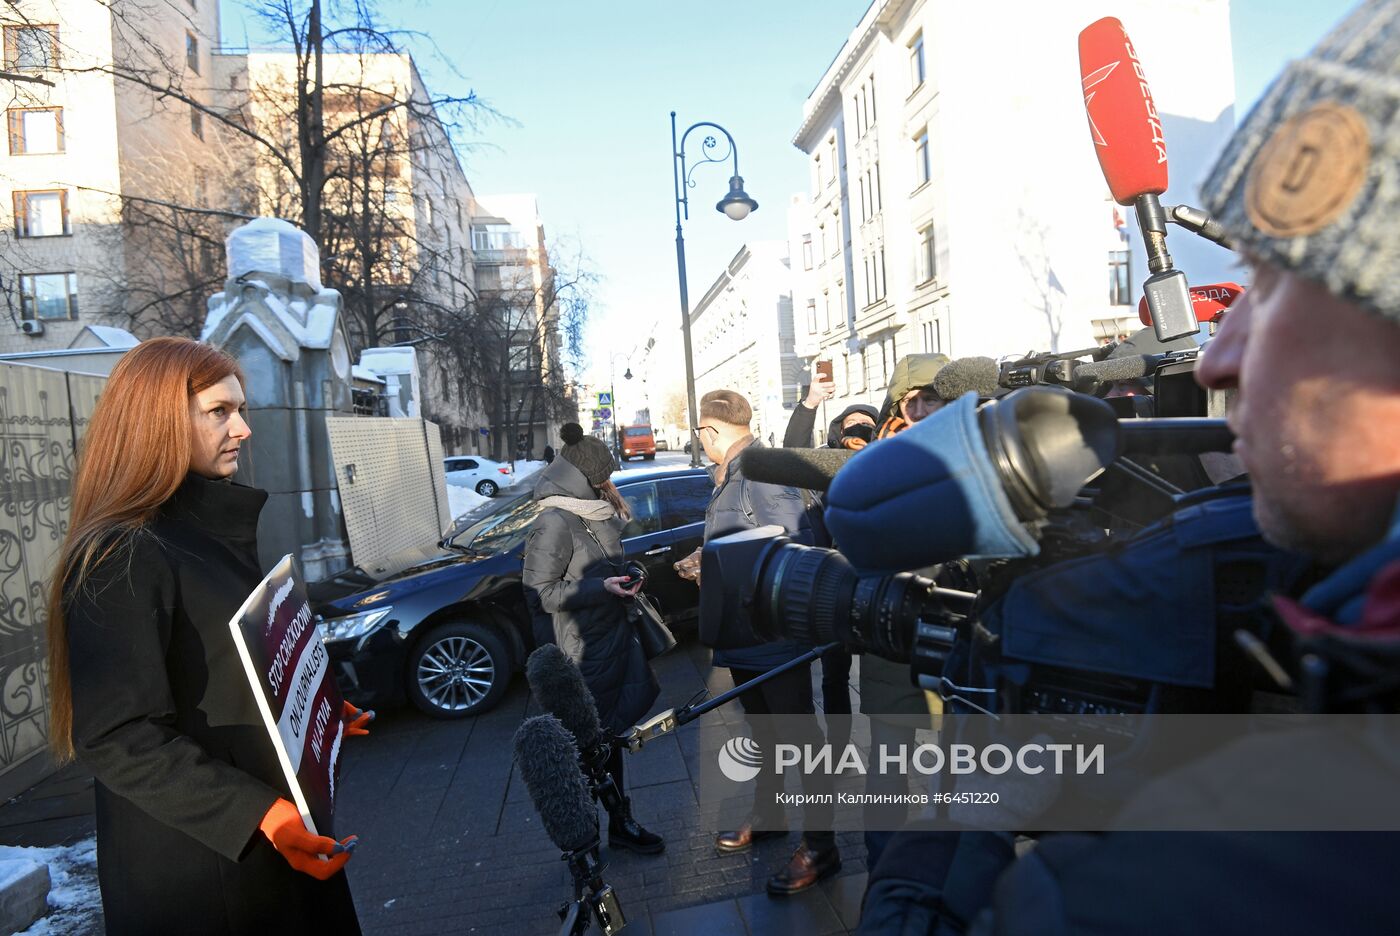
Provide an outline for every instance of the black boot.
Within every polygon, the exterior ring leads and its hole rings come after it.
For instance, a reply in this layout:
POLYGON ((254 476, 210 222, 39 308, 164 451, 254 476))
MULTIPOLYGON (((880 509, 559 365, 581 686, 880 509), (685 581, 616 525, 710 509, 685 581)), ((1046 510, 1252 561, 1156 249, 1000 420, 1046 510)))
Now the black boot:
POLYGON ((646 830, 632 816, 630 798, 623 798, 618 812, 610 813, 608 840, 610 847, 628 850, 638 854, 649 855, 658 854, 664 851, 665 845, 662 837, 646 830))

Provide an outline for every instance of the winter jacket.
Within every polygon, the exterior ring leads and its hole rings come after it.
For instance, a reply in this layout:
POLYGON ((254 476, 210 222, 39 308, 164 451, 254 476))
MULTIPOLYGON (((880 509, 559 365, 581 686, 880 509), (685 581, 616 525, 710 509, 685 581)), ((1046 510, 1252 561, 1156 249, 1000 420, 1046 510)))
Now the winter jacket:
MULTIPOLYGON (((749 481, 743 475, 738 452, 729 457, 725 476, 718 484, 706 509, 704 542, 733 533, 769 525, 780 525, 795 542, 811 545, 813 533, 806 500, 797 488, 749 481)), ((808 649, 792 641, 780 640, 743 648, 714 651, 714 665, 758 671, 766 671, 789 661, 808 649)), ((762 443, 754 439, 747 447, 762 447, 762 443)), ((706 583, 703 587, 718 587, 718 583, 706 583)))
MULTIPOLYGON (((783 440, 783 448, 804 448, 813 447, 812 440, 817 411, 800 402, 795 407, 783 440)), ((841 448, 842 431, 841 425, 844 420, 854 413, 864 413, 878 423, 879 413, 873 406, 862 404, 854 404, 846 408, 834 419, 829 423, 825 445, 830 448, 841 448)))
MULTIPOLYGON (((546 508, 534 521, 526 542, 523 572, 523 588, 540 609, 551 616, 555 643, 578 666, 595 701, 604 730, 618 734, 644 717, 660 692, 629 618, 627 601, 605 591, 603 580, 619 574, 624 555, 620 539, 621 521, 590 522, 562 508, 546 508)), ((579 469, 563 458, 558 458, 541 472, 533 495, 536 501, 555 496, 594 500, 598 497, 579 469)))
POLYGON ((276 799, 291 796, 231 635, 229 622, 263 576, 257 560, 256 527, 266 492, 190 475, 149 526, 67 591, 65 603, 73 705, 73 742, 79 762, 95 775, 98 873, 108 934, 176 934, 359 933, 345 873, 323 883, 292 869, 259 831, 260 821, 276 799))

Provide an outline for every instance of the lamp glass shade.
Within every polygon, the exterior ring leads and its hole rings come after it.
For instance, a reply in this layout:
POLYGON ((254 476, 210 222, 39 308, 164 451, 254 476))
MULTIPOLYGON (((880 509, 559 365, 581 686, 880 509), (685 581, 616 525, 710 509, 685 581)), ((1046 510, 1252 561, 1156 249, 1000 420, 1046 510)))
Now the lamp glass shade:
POLYGON ((745 219, 749 213, 758 208, 758 203, 744 192, 742 177, 735 176, 730 179, 730 189, 727 195, 716 205, 716 209, 731 219, 737 221, 745 219))

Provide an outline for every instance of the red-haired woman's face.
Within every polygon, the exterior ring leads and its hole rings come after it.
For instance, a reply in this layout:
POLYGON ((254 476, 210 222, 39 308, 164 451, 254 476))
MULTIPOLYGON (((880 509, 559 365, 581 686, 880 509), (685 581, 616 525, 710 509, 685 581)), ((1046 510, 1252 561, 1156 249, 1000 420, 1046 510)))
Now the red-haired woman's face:
POLYGON ((240 444, 252 434, 242 412, 245 401, 243 390, 236 377, 230 376, 191 397, 191 471, 204 477, 217 480, 231 477, 237 472, 240 444))

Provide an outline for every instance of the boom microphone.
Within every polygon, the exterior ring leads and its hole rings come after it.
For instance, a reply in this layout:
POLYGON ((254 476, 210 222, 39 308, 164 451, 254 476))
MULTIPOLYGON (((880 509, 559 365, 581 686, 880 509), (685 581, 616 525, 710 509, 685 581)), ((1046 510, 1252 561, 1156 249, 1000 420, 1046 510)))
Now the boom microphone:
POLYGON ((619 932, 627 922, 615 890, 603 881, 598 821, 585 778, 578 768, 579 751, 568 729, 551 714, 526 719, 514 736, 515 760, 537 813, 550 840, 563 851, 574 882, 574 900, 559 909, 563 933, 583 934, 594 921, 604 935, 619 932))
POLYGON ((616 814, 622 804, 622 796, 608 770, 612 747, 602 730, 594 700, 578 669, 558 647, 552 644, 545 644, 533 651, 527 661, 526 672, 528 684, 543 708, 554 716, 574 736, 579 754, 578 761, 586 775, 593 793, 610 813, 616 814))
POLYGON ((994 360, 988 357, 968 357, 953 360, 942 368, 935 377, 932 387, 944 401, 956 400, 968 392, 976 392, 980 399, 994 397, 1001 392, 998 382, 1000 368, 994 360))
POLYGON ((812 449, 749 447, 740 454, 740 465, 744 476, 752 481, 800 488, 814 491, 825 492, 836 474, 856 452, 851 450, 826 448, 812 449))
POLYGON ((577 852, 597 845, 599 840, 597 817, 585 779, 577 768, 578 750, 572 736, 559 720, 549 714, 527 719, 516 732, 514 740, 515 759, 532 801, 550 840, 564 852, 577 852))
POLYGON ((543 708, 555 716, 572 735, 581 751, 587 752, 603 741, 601 725, 594 700, 578 669, 556 645, 546 643, 533 651, 527 659, 526 674, 529 686, 543 708))

